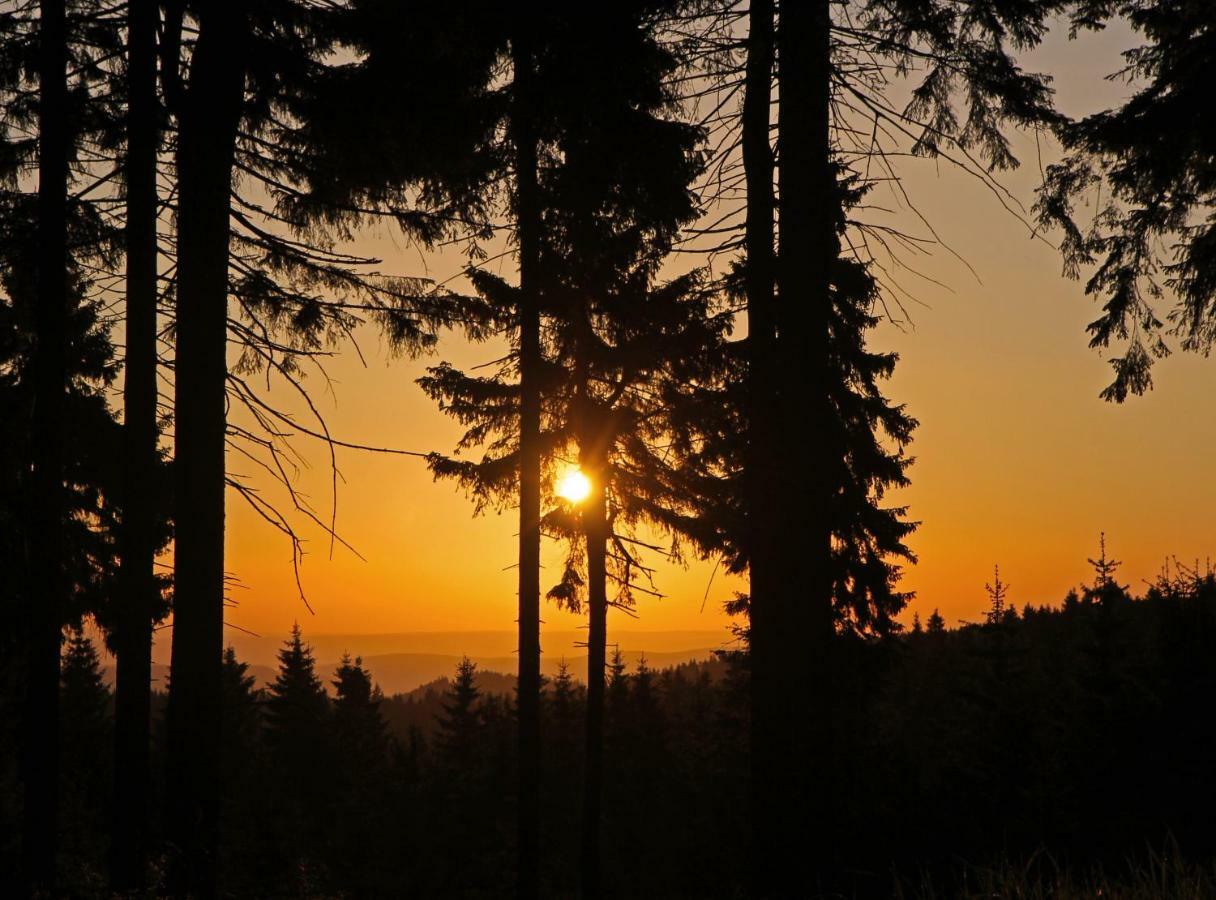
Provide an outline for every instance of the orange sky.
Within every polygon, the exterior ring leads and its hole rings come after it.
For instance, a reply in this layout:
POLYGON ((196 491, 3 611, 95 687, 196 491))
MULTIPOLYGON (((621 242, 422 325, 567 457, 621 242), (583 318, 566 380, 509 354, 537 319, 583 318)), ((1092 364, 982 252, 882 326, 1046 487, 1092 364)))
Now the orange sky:
MULTIPOLYGON (((983 587, 997 561, 1016 604, 1054 602, 1089 574, 1084 559, 1095 554, 1099 531, 1105 529, 1112 553, 1124 562, 1122 578, 1136 586, 1156 573, 1167 553, 1192 561, 1216 547, 1216 481, 1207 468, 1216 425, 1208 407, 1216 372, 1211 361, 1177 355, 1158 366, 1154 393, 1117 408, 1096 396, 1109 379, 1107 363, 1086 348, 1084 325, 1096 315, 1079 284, 1062 279, 1057 251, 1029 235, 980 185, 942 165, 920 160, 902 170, 918 207, 980 277, 942 251, 916 265, 948 289, 906 274, 902 281, 916 293, 910 328, 880 327, 873 344, 900 352, 902 360, 888 392, 919 418, 910 488, 897 497, 922 524, 912 543, 921 561, 907 572, 905 586, 919 593, 913 610, 940 608, 948 621, 977 618, 985 602, 983 587)), ((320 530, 303 528, 311 543, 302 571, 314 615, 296 598, 287 543, 230 494, 227 568, 241 580, 228 621, 264 633, 284 632, 297 618, 310 633, 506 629, 514 625, 514 511, 472 519, 472 506, 449 484, 434 484, 419 459, 340 451, 339 529, 367 561, 339 547, 331 558, 320 530)), ((336 388, 328 395, 320 378, 310 381, 334 433, 346 440, 418 450, 450 450, 459 431, 413 384, 425 365, 443 358, 463 367, 495 358, 495 348, 446 337, 432 361, 389 360, 375 333, 365 332, 361 341, 366 367, 353 352, 342 352, 327 366, 336 388)), ((1114 104, 1128 88, 1101 80, 1116 64, 1127 34, 1114 31, 1073 44, 1056 38, 1028 64, 1056 74, 1062 107, 1073 115, 1114 104)), ((721 576, 711 579, 712 563, 660 567, 661 601, 643 601, 631 629, 715 629, 726 625, 720 604, 740 585, 721 576)), ((385 272, 446 276, 462 264, 455 253, 423 255, 384 232, 366 235, 357 248, 383 256, 385 272)), ((328 508, 327 457, 319 445, 304 445, 312 466, 299 480, 318 508, 328 508)), ((1038 175, 1035 140, 1024 135, 1016 141, 1026 169, 1004 181, 1029 206, 1038 175)), ((545 618, 552 628, 575 629, 579 619, 548 607, 545 618)), ((555 576, 560 550, 547 548, 546 569, 555 576)), ((281 387, 270 396, 292 406, 281 387)), ((253 473, 232 457, 233 471, 253 473)), ((609 629, 625 623, 613 612, 609 629)))

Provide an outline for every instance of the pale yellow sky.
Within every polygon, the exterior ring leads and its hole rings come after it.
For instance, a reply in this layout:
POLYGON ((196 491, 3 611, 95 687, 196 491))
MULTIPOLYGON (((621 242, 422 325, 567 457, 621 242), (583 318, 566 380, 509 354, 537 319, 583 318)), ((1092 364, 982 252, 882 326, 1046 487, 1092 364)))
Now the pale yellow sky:
MULTIPOLYGON (((911 543, 921 561, 907 572, 904 585, 919 594, 912 610, 940 609, 949 621, 978 618, 994 562, 999 563, 1014 602, 1054 603, 1089 574, 1084 559, 1095 554, 1099 531, 1106 530, 1110 551, 1124 562, 1122 578, 1137 587, 1157 572, 1165 555, 1202 560, 1216 544, 1216 481, 1207 467, 1216 427, 1209 409, 1216 369, 1206 360, 1177 355, 1158 366, 1154 393, 1119 407, 1100 402, 1097 392, 1109 381, 1108 363, 1087 349, 1084 327, 1097 313, 1079 284, 1061 278, 1058 254, 1002 209, 984 187, 944 165, 915 160, 903 168, 908 189, 923 214, 977 275, 941 249, 915 265, 946 288, 908 274, 900 280, 916 295, 910 327, 881 326, 872 343, 902 354, 888 393, 919 419, 911 487, 896 497, 923 524, 911 543)), ((515 621, 515 512, 472 518, 472 505, 447 483, 434 484, 420 459, 340 451, 339 530, 365 557, 364 562, 339 546, 331 557, 320 529, 303 527, 310 540, 302 572, 314 615, 307 612, 295 593, 288 544, 230 495, 227 568, 242 581, 228 618, 234 625, 269 634, 285 632, 297 618, 310 633, 510 629, 515 621)), ((310 379, 334 433, 345 440, 416 450, 450 450, 459 431, 413 383, 425 366, 441 359, 466 367, 495 358, 494 346, 470 346, 458 336, 446 336, 433 358, 419 361, 390 360, 376 334, 361 335, 365 366, 353 352, 343 351, 328 366, 335 393, 324 395, 321 379, 310 379)), ((695 562, 687 568, 661 565, 658 584, 666 599, 642 600, 634 623, 614 611, 609 626, 659 630, 724 628, 721 605, 741 583, 713 573, 713 563, 695 562)), ((1101 80, 1115 66, 1127 34, 1112 32, 1071 44, 1057 37, 1027 65, 1054 72, 1064 110, 1077 114, 1116 103, 1128 88, 1101 80)), ((445 277, 462 264, 456 253, 422 254, 382 232, 365 235, 358 248, 384 256, 384 271, 445 277)), ((328 508, 327 455, 318 444, 303 442, 311 466, 299 480, 319 510, 328 508)), ((1020 135, 1016 144, 1026 166, 1004 183, 1028 206, 1039 174, 1035 138, 1020 135)), ((544 618, 552 628, 576 629, 579 619, 548 606, 544 618)), ((556 576, 560 548, 546 549, 546 571, 556 576)), ((270 396, 295 408, 286 392, 277 386, 270 396)), ((234 457, 233 470, 253 473, 234 457)), ((905 211, 895 221, 915 224, 905 211)))

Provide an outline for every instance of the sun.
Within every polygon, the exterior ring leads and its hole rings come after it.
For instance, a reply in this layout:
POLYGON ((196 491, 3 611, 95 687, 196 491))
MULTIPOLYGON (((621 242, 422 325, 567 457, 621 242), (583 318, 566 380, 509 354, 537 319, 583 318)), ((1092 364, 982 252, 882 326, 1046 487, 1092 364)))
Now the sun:
POLYGON ((591 483, 587 476, 580 470, 576 468, 572 468, 565 473, 559 481, 557 487, 557 494, 564 499, 573 503, 577 503, 586 499, 591 490, 591 483))

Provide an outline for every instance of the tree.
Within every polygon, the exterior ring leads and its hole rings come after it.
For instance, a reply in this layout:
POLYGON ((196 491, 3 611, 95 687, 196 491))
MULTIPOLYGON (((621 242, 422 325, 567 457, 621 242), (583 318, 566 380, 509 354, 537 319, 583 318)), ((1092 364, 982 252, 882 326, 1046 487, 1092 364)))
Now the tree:
POLYGON ((1016 616, 1016 611, 1007 602, 1009 585, 1001 580, 998 566, 994 565, 994 575, 991 583, 985 583, 985 591, 989 599, 989 608, 985 614, 986 623, 990 625, 998 625, 1003 622, 1008 612, 1013 611, 1016 616))
POLYGON ((248 672, 248 664, 239 660, 230 645, 224 652, 221 677, 222 685, 220 782, 216 787, 221 796, 221 837, 220 848, 224 871, 245 873, 245 881, 227 877, 226 888, 238 894, 263 893, 285 875, 269 864, 273 859, 273 838, 265 818, 268 808, 277 806, 278 799, 269 776, 274 770, 274 761, 268 759, 262 744, 264 692, 255 685, 255 677, 248 672))
POLYGON ((64 522, 66 506, 64 497, 65 393, 67 386, 68 251, 67 247, 69 162, 72 138, 68 123, 68 56, 67 13, 65 0, 40 0, 38 23, 38 97, 37 302, 32 376, 35 396, 32 411, 29 571, 27 602, 35 604, 28 641, 25 786, 23 843, 25 880, 31 891, 54 890, 58 801, 58 697, 60 645, 65 603, 64 522))
POLYGON ((390 853, 391 842, 385 839, 390 824, 381 796, 387 781, 390 741, 380 709, 382 696, 360 658, 345 655, 331 683, 335 693, 331 723, 333 740, 336 817, 347 825, 339 830, 331 842, 331 864, 338 882, 351 890, 370 893, 387 890, 392 882, 381 884, 377 876, 383 865, 383 855, 390 853))
POLYGON ((481 715, 479 709, 481 694, 475 683, 476 664, 465 656, 457 666, 456 676, 445 695, 441 714, 437 717, 438 731, 435 743, 437 751, 441 754, 441 763, 445 768, 466 778, 473 776, 478 766, 477 760, 480 752, 481 715))
MULTIPOLYGON (((176 329, 174 396, 175 424, 175 470, 174 619, 168 723, 167 801, 169 837, 178 854, 171 874, 175 890, 211 896, 217 889, 216 861, 219 817, 219 747, 223 633, 225 444, 230 194, 238 126, 242 116, 251 25, 247 11, 227 0, 198 10, 198 36, 179 110, 176 329)), ((172 57, 168 77, 175 77, 178 60, 172 57)), ((181 29, 180 19, 167 27, 181 29)))
MULTIPOLYGON (((335 470, 334 447, 349 444, 331 437, 321 416, 313 428, 262 399, 247 378, 255 371, 278 377, 308 402, 300 368, 349 334, 367 316, 385 328, 394 347, 412 351, 431 342, 436 321, 415 280, 368 274, 369 261, 343 253, 334 245, 355 214, 310 184, 343 184, 356 160, 328 169, 361 132, 358 127, 338 136, 317 122, 332 121, 348 98, 329 92, 342 81, 333 71, 343 68, 330 53, 344 31, 345 5, 276 0, 250 8, 234 2, 173 5, 160 44, 167 105, 177 120, 176 282, 175 439, 176 500, 181 514, 174 559, 177 586, 169 731, 169 819, 182 864, 174 866, 174 881, 210 894, 215 885, 214 856, 217 797, 203 786, 213 781, 219 751, 215 743, 223 623, 223 532, 225 489, 230 486, 291 543, 297 574, 302 545, 288 516, 225 471, 224 452, 228 443, 254 457, 286 487, 292 510, 339 537, 292 489, 283 456, 293 453, 289 434, 303 434, 325 441, 335 470), (227 421, 226 404, 241 405, 262 434, 227 421), (228 337, 242 349, 235 366, 227 366, 228 337), (178 73, 185 59, 190 64, 184 85, 178 73), (257 186, 252 196, 239 190, 240 182, 257 186)), ((424 217, 400 217, 411 237, 434 235, 424 217)))
POLYGON ((1036 208, 1041 225, 1061 228, 1065 275, 1079 278, 1082 267, 1095 266, 1085 285, 1086 293, 1103 300, 1102 314, 1087 326, 1090 348, 1105 349, 1118 342, 1124 353, 1110 360, 1115 380, 1101 392, 1104 399, 1118 402, 1151 389, 1151 365, 1171 352, 1167 337, 1175 335, 1184 350, 1207 353, 1216 338, 1216 221, 1210 214, 1216 203, 1216 169, 1213 165, 1212 111, 1205 79, 1216 53, 1211 36, 1216 14, 1210 4, 1195 2, 1161 3, 1138 0, 1077 0, 1073 5, 1073 34, 1082 28, 1098 29, 1118 15, 1145 37, 1145 44, 1125 52, 1126 67, 1116 75, 1138 82, 1136 91, 1120 107, 1061 124, 1057 131, 1066 151, 1065 159, 1048 167, 1036 208), (1078 204, 1092 196, 1097 206, 1088 225, 1079 221, 1078 204), (1166 311, 1161 308, 1172 297, 1173 305, 1166 311))
POLYGON ((110 706, 113 698, 104 682, 96 650, 92 642, 79 627, 71 633, 61 665, 59 710, 62 752, 60 771, 61 833, 64 839, 63 852, 91 867, 102 862, 106 817, 113 800, 107 779, 98 777, 98 772, 105 772, 112 759, 110 706))
POLYGON ((333 755, 329 740, 331 717, 330 703, 315 669, 315 661, 311 647, 304 643, 298 623, 278 653, 279 671, 273 684, 268 688, 264 704, 265 742, 269 758, 273 761, 276 813, 275 819, 283 862, 304 887, 309 885, 313 876, 313 867, 320 862, 330 815, 328 803, 335 787, 329 778, 320 775, 332 769, 333 755))
MULTIPOLYGON (((619 512, 621 523, 647 515, 633 488, 655 477, 653 467, 630 473, 623 460, 648 461, 643 452, 627 453, 629 436, 651 436, 660 428, 655 409, 641 410, 639 396, 681 341, 686 351, 705 306, 693 277, 667 289, 653 285, 655 271, 679 224, 695 212, 687 187, 698 163, 691 149, 698 131, 671 116, 671 95, 662 85, 673 59, 656 38, 656 4, 639 3, 598 10, 592 20, 552 8, 533 18, 522 50, 519 33, 512 36, 513 77, 509 151, 518 160, 510 190, 517 223, 522 282, 518 288, 480 271, 471 279, 485 302, 483 320, 512 328, 519 343, 494 376, 470 377, 445 364, 432 369, 421 385, 468 428, 458 448, 483 447, 479 463, 432 455, 431 466, 438 476, 455 478, 472 491, 480 509, 519 493, 521 522, 521 636, 520 707, 521 764, 534 764, 534 698, 539 687, 532 661, 539 607, 532 606, 540 523, 539 466, 549 473, 561 456, 576 457, 589 478, 593 493, 575 509, 559 508, 544 517, 545 526, 577 543, 563 579, 548 596, 572 605, 585 584, 589 619, 587 747, 601 744, 609 542, 621 572, 633 564, 609 524, 619 512), (531 254, 536 253, 538 288, 528 286, 531 254), (607 82, 600 75, 613 65, 621 76, 607 82), (530 98, 532 89, 544 91, 543 102, 530 98), (530 304, 539 304, 534 330, 530 304)), ((586 893, 597 894, 600 751, 587 756, 584 812, 586 893)), ((521 785, 521 822, 530 818, 534 791, 521 785)), ((521 885, 532 876, 521 862, 521 885)))
POLYGON ((157 502, 162 493, 150 489, 159 477, 162 462, 158 452, 157 396, 158 200, 156 184, 160 110, 157 89, 157 48, 158 4, 153 0, 131 0, 127 9, 127 127, 124 178, 126 190, 125 254, 126 258, 126 344, 124 396, 124 473, 121 548, 123 598, 114 614, 114 645, 117 659, 114 794, 122 801, 115 804, 111 856, 110 885, 120 892, 144 887, 150 782, 151 653, 153 623, 164 615, 153 557, 162 544, 157 502))
POLYGON ((892 232, 857 215, 873 163, 896 185, 900 178, 890 159, 904 151, 947 158, 981 178, 1016 164, 1001 126, 1055 121, 1045 80, 1019 70, 1009 48, 1034 46, 1044 31, 1045 17, 1064 4, 1044 1, 1010 10, 1001 4, 904 3, 898 0, 836 4, 826 1, 800 4, 749 6, 746 40, 736 34, 741 14, 727 4, 710 6, 706 15, 706 66, 720 81, 725 104, 744 75, 743 109, 716 117, 718 200, 731 203, 737 183, 745 182, 745 222, 729 207, 703 235, 725 235, 713 250, 746 249, 737 289, 747 304, 749 330, 742 377, 747 391, 723 389, 745 416, 749 437, 766 445, 739 446, 737 421, 727 414, 703 419, 714 428, 700 454, 710 472, 743 475, 731 482, 743 494, 702 496, 708 525, 701 533, 736 569, 754 565, 748 604, 753 674, 754 891, 760 896, 807 889, 803 861, 808 844, 825 864, 830 858, 831 787, 809 774, 831 768, 823 754, 833 745, 833 673, 830 652, 834 631, 882 632, 908 598, 895 589, 899 558, 911 558, 903 539, 911 529, 902 509, 882 506, 882 492, 905 481, 903 448, 915 422, 877 390, 896 360, 865 350, 864 333, 877 321, 871 311, 885 287, 874 266, 876 248, 891 248, 892 232), (771 79, 781 85, 775 135, 779 158, 780 234, 774 259, 771 79), (925 71, 904 110, 888 100, 889 73, 918 70, 925 71), (780 688, 804 678, 813 690, 795 699, 780 688), (812 674, 787 668, 807 656, 814 662, 812 674), (957 93, 966 97, 966 118, 952 109, 957 93), (896 450, 874 438, 887 429, 896 450), (771 480, 776 471, 788 484, 778 491, 771 480), (742 175, 734 155, 742 142, 742 175), (730 55, 745 50, 745 64, 730 55))
POLYGON ((1097 559, 1089 558, 1088 562, 1094 571, 1094 582, 1083 589, 1083 596, 1086 602, 1097 602, 1107 604, 1129 599, 1127 586, 1118 584, 1115 575, 1122 562, 1108 557, 1106 548, 1105 533, 1101 531, 1099 545, 1100 551, 1097 559))
POLYGON ((926 629, 927 633, 932 634, 943 634, 946 629, 945 622, 936 607, 928 619, 926 629))

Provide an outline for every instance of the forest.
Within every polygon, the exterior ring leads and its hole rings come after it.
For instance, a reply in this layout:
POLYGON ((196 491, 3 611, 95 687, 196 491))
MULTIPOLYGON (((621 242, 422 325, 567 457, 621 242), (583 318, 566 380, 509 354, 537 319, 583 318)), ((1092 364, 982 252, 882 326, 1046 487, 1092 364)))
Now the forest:
POLYGON ((890 395, 899 356, 872 340, 883 323, 903 322, 918 258, 952 252, 906 190, 905 175, 922 158, 982 188, 993 216, 1017 220, 1099 309, 1077 344, 1110 362, 1110 381, 1094 404, 1152 403, 1153 366, 1177 351, 1206 357, 1216 339, 1216 108, 1207 94, 1216 57, 1216 7, 1205 0, 622 0, 603 3, 360 0, 0 0, 0 626, 0 895, 33 897, 1216 897, 1216 722, 1216 573, 1172 560, 1144 586, 1125 585, 1103 538, 1076 591, 1016 608, 997 568, 977 620, 950 629, 904 586, 919 520, 907 504, 917 412, 890 395), (310 528, 344 548, 337 451, 398 456, 469 499, 469 513, 512 517, 516 671, 484 673, 466 658, 444 682, 386 697, 359 655, 322 669, 299 625, 279 652, 275 681, 260 686, 230 644, 232 506, 245 505, 284 547, 302 610, 311 608, 301 567, 310 528), (454 446, 407 449, 332 431, 319 398, 335 388, 326 368, 370 332, 400 360, 428 360, 417 390, 460 430, 454 446), (705 560, 746 586, 727 602, 734 640, 710 659, 659 669, 614 654, 608 614, 645 617, 658 561, 705 560), (1120 105, 1074 118, 1057 101, 1057 82, 1026 63, 1053 34, 1073 40, 1109 29, 1128 34, 1120 105), (549 608, 584 618, 586 666, 542 676, 542 625, 549 608), (327 458, 334 493, 326 509, 299 486, 310 445, 327 458), (1035 195, 1020 202, 1006 182, 1024 163, 1037 171, 1035 195), (438 253, 461 256, 458 278, 433 277, 424 260, 438 253), (363 253, 361 238, 391 232, 399 259, 363 253), (445 362, 455 343, 485 351, 479 364, 445 362), (168 679, 152 678, 156 642, 171 645, 168 679), (541 566, 547 546, 561 547, 561 566, 541 566))

